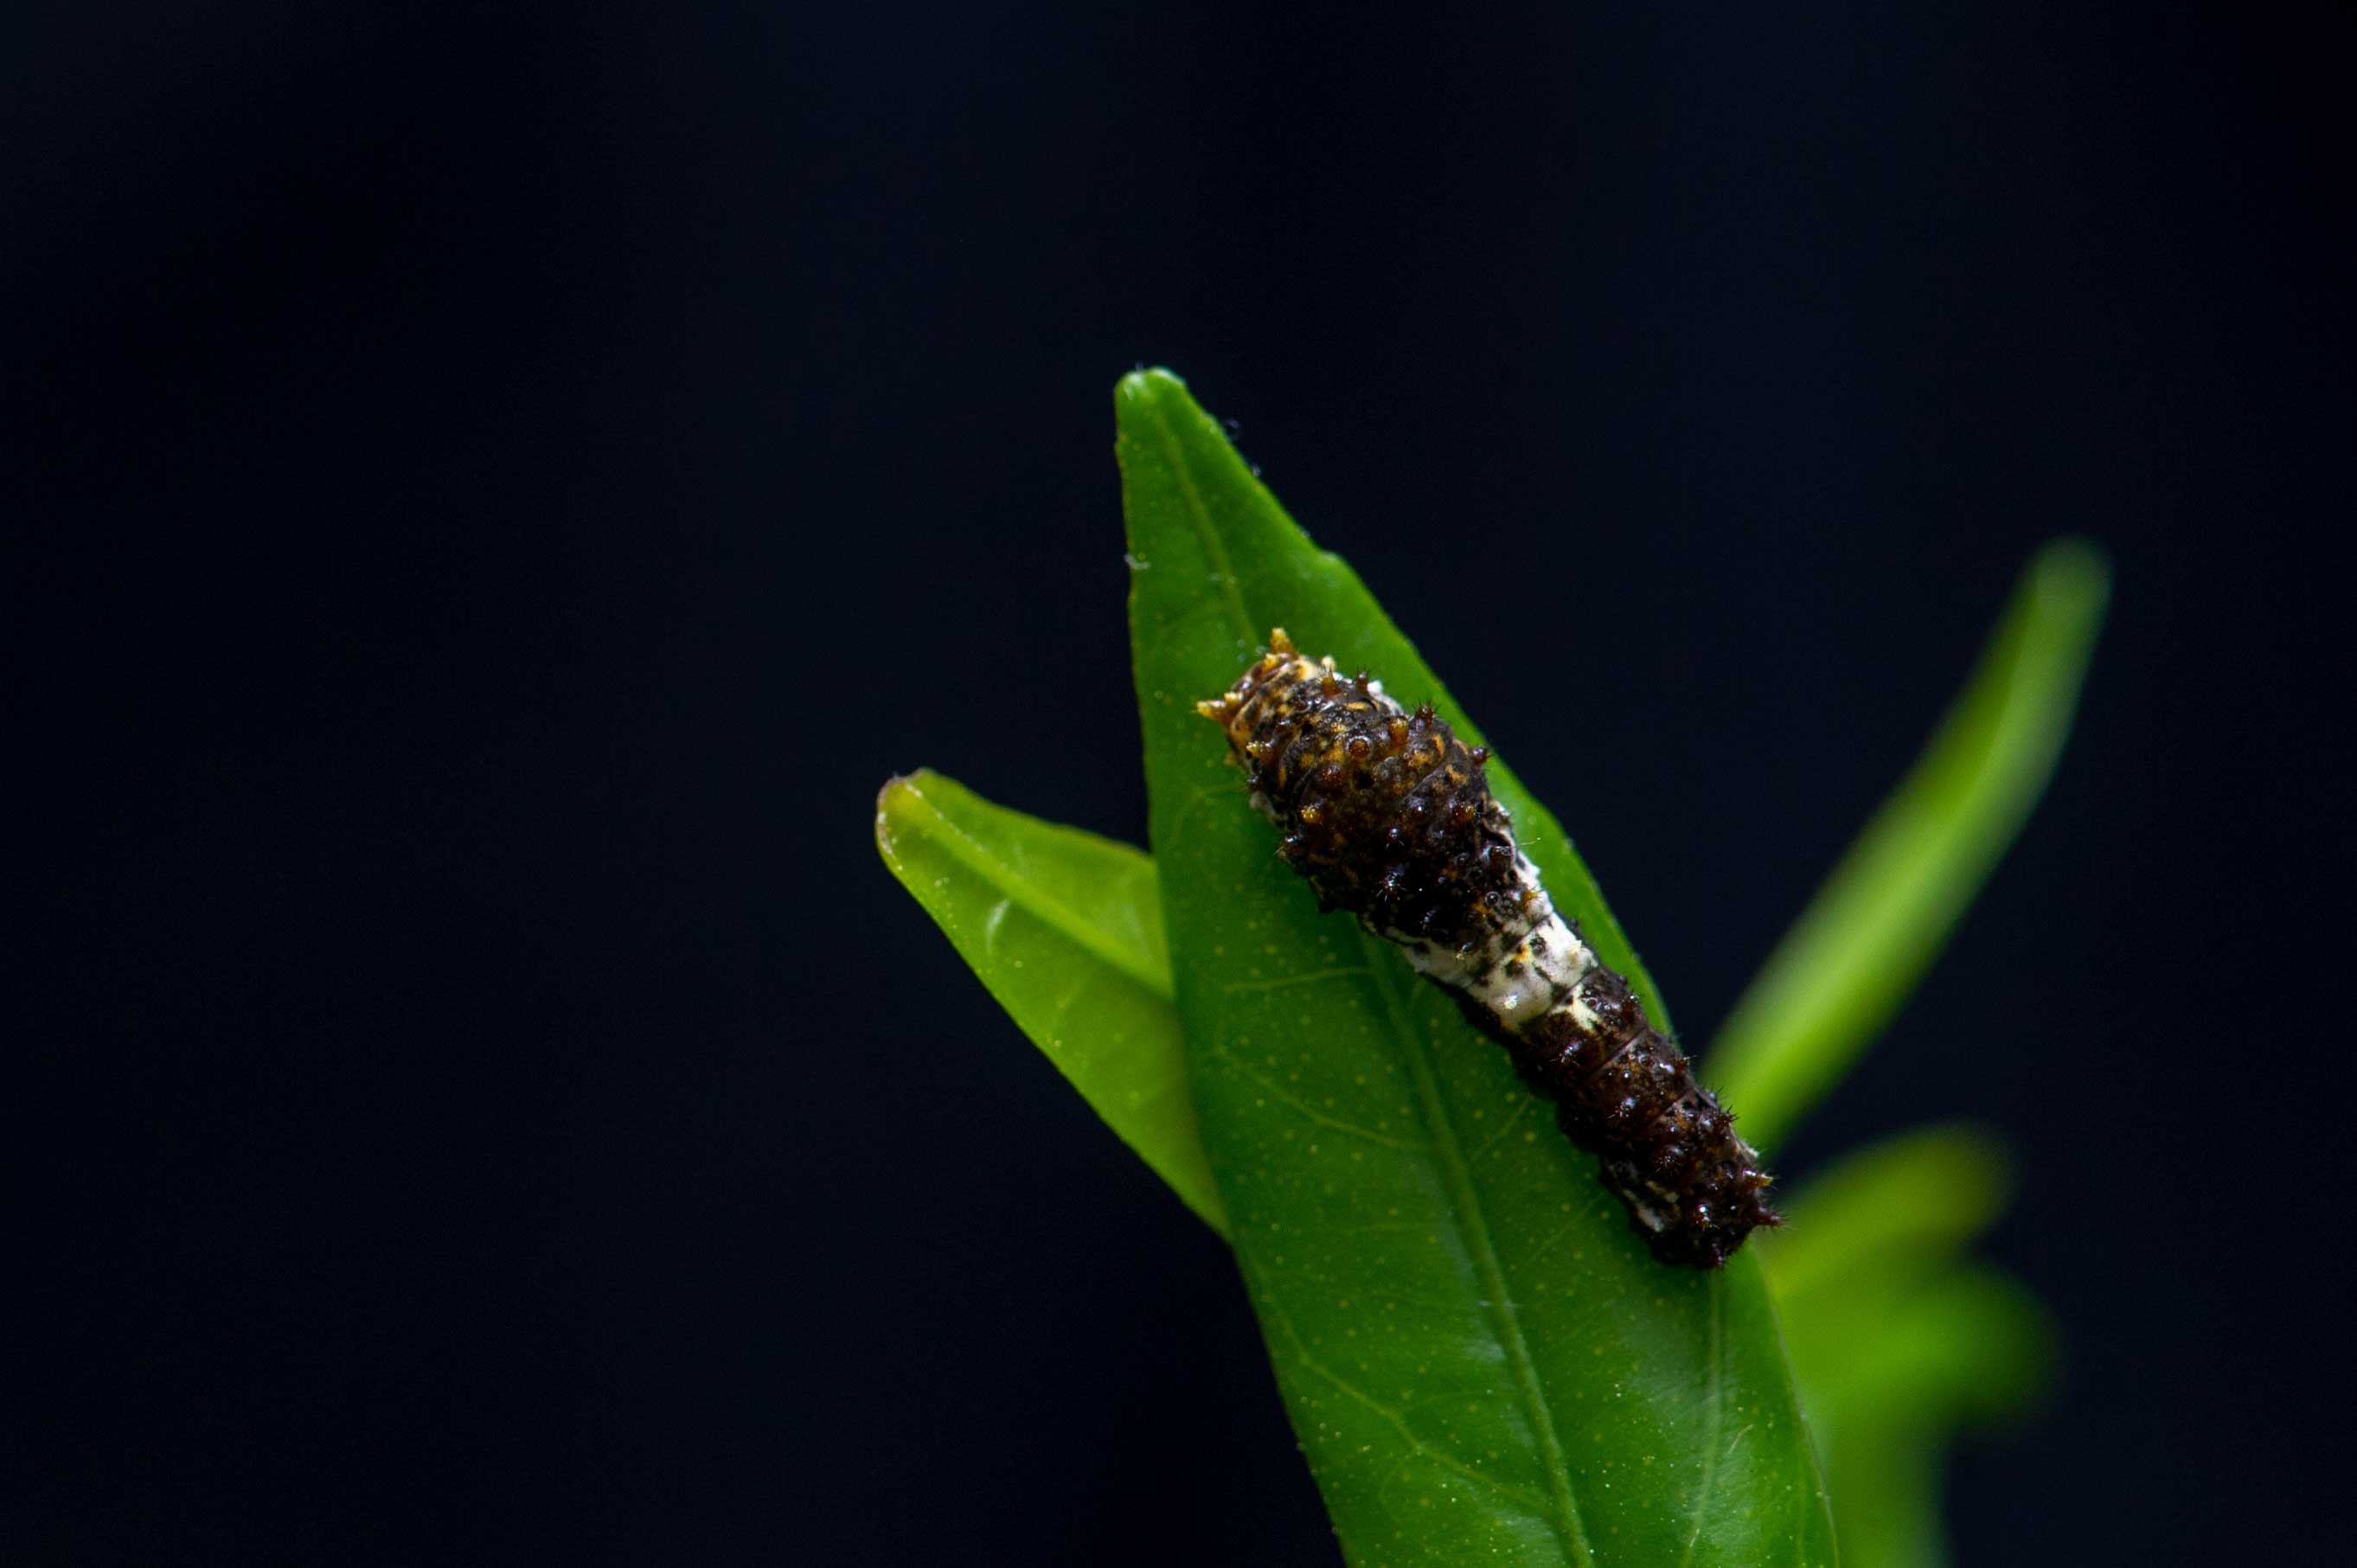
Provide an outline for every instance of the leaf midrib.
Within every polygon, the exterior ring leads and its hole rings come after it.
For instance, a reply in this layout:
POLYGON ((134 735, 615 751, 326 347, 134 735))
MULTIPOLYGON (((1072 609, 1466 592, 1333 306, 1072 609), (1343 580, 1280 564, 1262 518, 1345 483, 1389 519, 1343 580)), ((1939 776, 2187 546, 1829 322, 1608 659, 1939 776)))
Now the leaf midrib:
MULTIPOLYGON (((1558 1516, 1552 1523, 1581 1563, 1594 1563, 1555 1420, 1526 1340, 1488 1226, 1485 1210, 1434 1071, 1428 1035, 1415 1027, 1396 990, 1395 977, 1384 968, 1385 954, 1370 952, 1375 988, 1381 993, 1391 1029, 1401 1042, 1431 1138, 1435 1157, 1448 1184, 1467 1249, 1480 1279, 1491 1330, 1510 1368, 1538 1446, 1558 1516)), ((1371 948, 1386 943, 1361 929, 1361 940, 1371 948)))
MULTIPOLYGON (((1425 1036, 1411 1026, 1385 966, 1393 955, 1370 950, 1370 966, 1394 1034, 1401 1044, 1433 1138, 1435 1155, 1450 1192, 1468 1250, 1481 1280, 1491 1331, 1513 1375, 1517 1393, 1537 1443, 1557 1517, 1549 1521, 1581 1563, 1594 1564, 1553 1412, 1516 1316, 1508 1283, 1491 1239, 1484 1208, 1443 1101, 1425 1036)), ((1187 502, 1189 520, 1217 575, 1241 638, 1248 646, 1259 636, 1248 614, 1223 542, 1218 538, 1164 403, 1157 398, 1151 411, 1168 458, 1187 502)), ((1361 929, 1361 942, 1372 950, 1381 940, 1361 929)))

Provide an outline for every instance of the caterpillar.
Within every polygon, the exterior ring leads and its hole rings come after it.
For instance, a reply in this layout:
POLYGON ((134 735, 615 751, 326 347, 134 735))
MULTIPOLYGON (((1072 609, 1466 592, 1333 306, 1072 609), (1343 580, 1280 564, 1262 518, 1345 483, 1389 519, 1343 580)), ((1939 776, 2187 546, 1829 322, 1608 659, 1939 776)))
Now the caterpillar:
POLYGON ((1771 1180, 1673 1040, 1651 1023, 1639 998, 1555 908, 1486 779, 1487 747, 1466 746, 1427 703, 1409 712, 1364 672, 1344 678, 1332 659, 1306 659, 1278 628, 1263 655, 1222 695, 1197 703, 1197 711, 1220 725, 1247 777, 1253 805, 1280 830, 1279 855, 1308 881, 1323 910, 1348 910, 1371 932, 1401 947, 1413 968, 1452 992, 1469 1020, 1508 1050, 1525 1081, 1555 1104, 1560 1125, 1574 1144, 1598 1155, 1603 1183, 1627 1208, 1632 1227, 1663 1263, 1717 1268, 1753 1228, 1782 1222, 1763 1196, 1771 1180))

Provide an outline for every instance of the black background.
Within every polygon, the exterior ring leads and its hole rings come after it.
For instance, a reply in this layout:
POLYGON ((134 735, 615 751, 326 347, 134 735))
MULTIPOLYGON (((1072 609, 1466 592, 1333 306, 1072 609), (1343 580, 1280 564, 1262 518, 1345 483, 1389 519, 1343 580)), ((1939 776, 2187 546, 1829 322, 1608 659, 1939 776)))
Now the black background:
POLYGON ((8 1028, 12 1380, 0 1553, 24 1563, 516 1560, 1328 1563, 1336 1560, 1223 1253, 1063 1089, 876 861, 870 803, 887 774, 927 763, 1041 815, 1142 836, 1109 392, 1134 363, 1177 367, 1314 533, 1348 554, 1581 844, 1698 1039, 1915 749, 2037 542, 2082 531, 2114 553, 2117 597, 2074 744, 2045 808, 1894 1032, 1793 1145, 1792 1175, 1880 1133, 1961 1113, 2004 1130, 2025 1187, 1989 1250, 2058 1310, 2067 1362, 2041 1418, 1961 1452, 1951 1496, 1965 1563, 2320 1561, 2340 1542, 2351 1194, 2341 981, 2350 932, 2345 563, 2352 421, 2350 22, 2323 9, 2007 4, 1920 7, 1484 6, 1475 14, 1125 5, 372 11, 327 5, 21 9, 1 52, 0 295, 17 908, 8 1028), (1491 657, 1502 613, 1549 623, 1576 682, 1534 690, 1491 657))

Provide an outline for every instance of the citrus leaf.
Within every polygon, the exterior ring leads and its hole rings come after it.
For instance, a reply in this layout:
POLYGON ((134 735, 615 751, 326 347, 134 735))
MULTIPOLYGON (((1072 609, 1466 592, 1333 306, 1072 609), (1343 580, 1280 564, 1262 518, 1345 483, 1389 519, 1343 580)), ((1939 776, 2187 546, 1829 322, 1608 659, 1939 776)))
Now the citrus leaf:
POLYGON ((1994 1420, 2015 1412, 2036 1394, 2050 1365, 2051 1338, 2046 1309, 2018 1282, 1989 1269, 1961 1268, 1946 1272, 1898 1305, 1846 1354, 1842 1380, 1828 1386, 1828 1436, 1838 1443, 1846 1429, 1864 1422, 1902 1421, 1920 1428, 1941 1431, 1960 1422, 1994 1420))
POLYGON ((993 805, 942 775, 922 770, 888 782, 878 798, 876 831, 881 856, 1009 1014, 1114 1131, 1215 1230, 1225 1230, 1218 1192, 1204 1157, 1189 1092, 1152 861, 1135 848, 993 805))
POLYGON ((1828 1474, 1838 1474, 1842 1486, 1858 1487, 1865 1495, 1856 1499, 1837 1496, 1834 1504, 1844 1568, 1943 1568, 1948 1562, 1941 1513, 1946 1455, 1945 1436, 1901 1427, 1851 1444, 1837 1458, 1827 1456, 1828 1474))
POLYGON ((1871 1276, 1901 1274, 1915 1278, 1930 1268, 1944 1266, 1994 1222, 2010 1195, 2010 1173, 2005 1153, 1987 1133, 1967 1124, 1919 1128, 1847 1155, 1782 1202, 1788 1228, 1756 1239, 1773 1289, 1790 1324, 1797 1306, 1835 1311, 1844 1298, 1856 1298, 1871 1276))
MULTIPOLYGON (((1959 1263, 1965 1248, 1997 1218, 2008 1196, 2010 1177, 2003 1152, 1985 1134, 1968 1126, 1947 1126, 1910 1132, 1848 1155, 1786 1203, 1787 1230, 1760 1239, 1758 1251, 1779 1307, 1791 1360, 1817 1436, 1855 1424, 1864 1412, 1878 1427, 1895 1422, 1942 1427, 1968 1414, 1995 1415, 2032 1393, 2046 1353, 2042 1314, 2018 1284, 1959 1263), (1985 1342, 1951 1343, 1946 1335, 1982 1332, 1985 1342)), ((1847 1479, 1829 1459, 1838 1498, 1847 1494, 1847 1479)))
MULTIPOLYGON (((1295 528, 1174 376, 1146 371, 1124 379, 1115 397, 1131 562, 1133 653, 1144 725, 1155 853, 1200 1129, 1230 1215, 1232 1237, 1295 1427, 1349 1558, 1361 1564, 1831 1563, 1830 1523, 1757 1262, 1747 1251, 1709 1274, 1656 1264, 1598 1181, 1593 1159, 1568 1145, 1506 1058, 1386 944, 1317 910, 1310 891, 1280 864, 1217 732, 1191 706, 1229 685, 1275 625, 1304 649, 1376 671, 1406 701, 1431 700, 1469 742, 1481 737, 1353 574, 1295 528)), ((1501 764, 1491 780, 1560 908, 1657 1008, 1658 997, 1565 834, 1501 764)))
POLYGON ((1957 1425, 2008 1415, 2037 1393, 2051 1358, 2051 1332, 2043 1311, 2020 1285, 1994 1273, 1958 1264, 1958 1256, 2002 1209, 2010 1183, 2004 1155, 1984 1133, 1952 1125, 1911 1133, 1852 1154, 1786 1202, 1789 1228, 1756 1243, 1784 1326, 1786 1346, 1824 1466, 1846 1568, 1926 1568, 1943 1559, 1939 1466, 1957 1425))
MULTIPOLYGON (((1851 1155, 1786 1204, 1790 1226, 1758 1248, 1784 1325, 1786 1346, 1818 1438, 1868 1415, 1878 1427, 1895 1422, 1942 1427, 1967 1415, 1992 1416, 2029 1397, 2046 1356, 2042 1313, 2018 1284, 1958 1262, 1963 1251, 2002 1209, 2010 1181, 2002 1152, 1973 1128, 1946 1127, 1909 1133, 1851 1155), (1949 1343, 1950 1332, 1960 1333, 1972 1343, 1949 1343)), ((1847 1494, 1847 1479, 1829 1459, 1837 1498, 1847 1494)))
POLYGON ((1813 1431, 1823 1447, 1846 1568, 1928 1568, 1943 1560, 1938 1467, 1957 1426, 2009 1417, 2030 1401, 2049 1376, 2053 1336, 2046 1311, 2018 1282, 1988 1271, 1951 1268, 1856 1326, 1830 1367, 1815 1366, 1816 1349, 1832 1348, 1830 1338, 1820 1335, 1815 1349, 1793 1344, 1813 1431))
POLYGON ((1916 765, 1872 819, 1738 1002, 1708 1055, 1714 1079, 1742 1113, 1745 1133, 1758 1146, 1773 1144, 1827 1091, 1902 1004, 2031 812, 2050 778, 2068 734, 2108 596, 2109 571, 2100 553, 2083 542, 2062 540, 2034 556, 1971 679, 1916 765))

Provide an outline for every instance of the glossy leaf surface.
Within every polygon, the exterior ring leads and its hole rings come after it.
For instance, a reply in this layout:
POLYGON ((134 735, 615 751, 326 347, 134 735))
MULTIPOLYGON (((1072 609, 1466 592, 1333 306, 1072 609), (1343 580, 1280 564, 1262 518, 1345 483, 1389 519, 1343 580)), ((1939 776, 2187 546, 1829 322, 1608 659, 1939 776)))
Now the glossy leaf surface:
MULTIPOLYGON (((1757 1262, 1748 1251, 1714 1274, 1654 1263, 1584 1155, 1570 1146, 1505 1058, 1387 945, 1317 909, 1308 889, 1280 864, 1219 735, 1191 706, 1227 687, 1276 625, 1304 648, 1376 672, 1405 701, 1431 700, 1469 741, 1481 737, 1349 568, 1298 532, 1175 378, 1155 371, 1125 379, 1116 398, 1133 580, 1132 630, 1166 925, 1202 1135, 1231 1219, 1231 1235, 1297 1430, 1350 1559, 1359 1563, 1829 1563, 1830 1525, 1757 1262)), ((1654 1006, 1659 1000, 1563 832, 1500 763, 1492 781, 1558 904, 1654 1006)))
POLYGON ((1153 862, 1135 848, 993 805, 942 775, 922 771, 888 783, 878 799, 876 832, 882 857, 1010 1015, 1107 1122, 1208 1223, 1223 1230, 1224 1218, 1196 1128, 1163 936, 1153 862))

